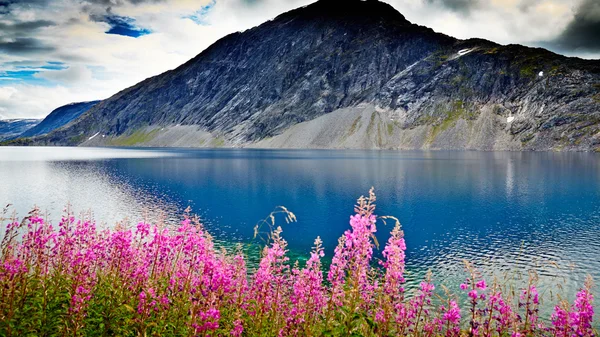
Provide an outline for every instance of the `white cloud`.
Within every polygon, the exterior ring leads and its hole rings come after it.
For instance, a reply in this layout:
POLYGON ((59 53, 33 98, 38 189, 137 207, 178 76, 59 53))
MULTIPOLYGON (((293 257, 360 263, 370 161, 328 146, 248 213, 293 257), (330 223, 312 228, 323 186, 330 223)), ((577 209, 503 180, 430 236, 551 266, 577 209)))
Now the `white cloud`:
POLYGON ((70 88, 62 86, 48 87, 20 84, 8 87, 0 87, 0 113, 6 118, 42 118, 56 108, 69 102, 88 101, 109 96, 107 91, 103 96, 96 96, 102 91, 91 91, 80 88, 70 88))
POLYGON ((62 70, 44 71, 35 75, 35 77, 42 78, 52 81, 61 83, 71 85, 88 82, 92 80, 92 71, 84 65, 75 65, 62 70))
POLYGON ((573 0, 488 0, 480 2, 472 1, 475 5, 467 12, 459 12, 450 10, 443 6, 434 6, 430 2, 407 0, 388 0, 392 5, 399 10, 412 22, 430 27, 437 31, 459 38, 465 39, 474 37, 488 39, 502 44, 519 43, 526 44, 536 41, 549 40, 560 34, 573 17, 573 0))

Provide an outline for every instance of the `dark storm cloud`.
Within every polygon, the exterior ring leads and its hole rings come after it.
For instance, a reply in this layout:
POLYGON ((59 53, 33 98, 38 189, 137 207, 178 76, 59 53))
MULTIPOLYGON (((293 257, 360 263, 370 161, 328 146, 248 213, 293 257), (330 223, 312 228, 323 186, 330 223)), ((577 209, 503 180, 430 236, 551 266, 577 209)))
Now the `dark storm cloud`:
POLYGON ((39 53, 46 53, 57 49, 46 44, 39 39, 35 38, 37 32, 41 29, 57 25, 54 22, 45 20, 37 20, 23 22, 19 21, 15 21, 11 23, 0 22, 0 52, 7 54, 20 55, 29 55, 39 53))
POLYGON ((39 39, 33 38, 15 38, 17 39, 4 40, 0 39, 0 52, 12 54, 24 55, 56 51, 56 48, 52 46, 47 45, 39 39))
MULTIPOLYGON (((106 6, 118 6, 128 4, 134 4, 159 3, 167 0, 78 0, 74 1, 82 4, 96 4, 106 6)), ((54 0, 0 0, 0 7, 8 7, 14 5, 26 5, 28 6, 45 5, 50 3, 54 0)))
POLYGON ((481 5, 480 0, 426 0, 427 4, 434 5, 442 6, 453 11, 465 14, 467 14, 473 9, 481 5))
POLYGON ((0 0, 0 14, 2 11, 9 12, 11 8, 12 7, 19 6, 30 7, 28 8, 35 7, 44 7, 52 1, 53 0, 0 0))
POLYGON ((530 11, 531 10, 535 10, 535 6, 537 6, 537 5, 544 0, 520 0, 518 4, 517 3, 517 7, 520 11, 525 13, 530 11))
POLYGON ((4 2, 0 1, 0 15, 5 14, 7 14, 9 12, 8 7, 9 4, 6 2, 4 2))
MULTIPOLYGON (((72 2, 80 5, 84 9, 90 6, 100 6, 108 9, 112 7, 119 7, 128 4, 139 5, 151 3, 161 3, 168 0, 76 0, 72 2)), ((12 9, 17 7, 22 8, 30 8, 35 7, 40 8, 44 8, 51 4, 53 0, 0 0, 0 15, 10 13, 12 9)))
POLYGON ((568 24, 566 28, 554 41, 550 41, 549 44, 554 46, 559 49, 567 51, 581 51, 596 52, 600 51, 600 1, 596 0, 585 0, 578 8, 572 21, 568 24))
POLYGON ((37 67, 43 65, 44 63, 39 61, 29 60, 24 60, 20 61, 16 61, 4 62, 0 63, 0 68, 9 68, 28 67, 37 67))
MULTIPOLYGON (((471 11, 475 9, 493 9, 494 7, 493 3, 488 0, 424 0, 427 4, 448 9, 455 12, 463 14, 470 14, 471 11)), ((542 0, 518 0, 515 6, 522 12, 526 13, 535 8, 542 0)))
POLYGON ((10 24, 0 22, 0 31, 4 36, 8 33, 13 34, 27 34, 34 30, 57 25, 54 22, 46 20, 36 20, 38 21, 18 22, 10 24))
POLYGON ((106 6, 118 6, 126 4, 133 4, 135 5, 151 3, 160 3, 166 1, 164 0, 110 0, 83 0, 80 2, 84 3, 95 4, 106 6))

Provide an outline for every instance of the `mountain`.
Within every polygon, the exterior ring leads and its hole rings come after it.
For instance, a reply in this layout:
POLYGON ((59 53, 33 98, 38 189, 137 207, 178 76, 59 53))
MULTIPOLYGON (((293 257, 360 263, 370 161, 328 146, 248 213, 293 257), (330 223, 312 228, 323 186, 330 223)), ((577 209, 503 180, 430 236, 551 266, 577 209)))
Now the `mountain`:
POLYGON ((390 5, 374 0, 321 0, 310 5, 283 14, 255 28, 226 36, 180 67, 146 80, 99 103, 67 126, 46 135, 22 142, 26 144, 159 146, 230 146, 249 147, 431 149, 526 150, 597 150, 600 146, 600 60, 585 60, 561 56, 543 49, 512 45, 505 46, 481 39, 460 40, 411 23, 390 5))
POLYGON ((69 104, 58 108, 53 111, 44 119, 40 123, 21 134, 20 137, 29 137, 43 135, 62 127, 80 116, 100 101, 93 101, 91 102, 82 102, 69 104))
POLYGON ((18 137, 19 135, 40 123, 40 120, 36 119, 6 119, 4 120, 0 120, 0 141, 4 141, 18 137))

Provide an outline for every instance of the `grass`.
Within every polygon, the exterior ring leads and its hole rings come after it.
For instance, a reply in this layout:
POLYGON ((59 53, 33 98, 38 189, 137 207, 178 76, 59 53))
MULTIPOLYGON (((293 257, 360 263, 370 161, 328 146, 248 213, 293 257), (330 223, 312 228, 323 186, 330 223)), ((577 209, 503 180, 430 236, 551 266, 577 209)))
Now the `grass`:
POLYGON ((499 48, 497 47, 492 47, 494 48, 490 48, 486 50, 485 50, 484 54, 497 54, 499 52, 499 48))
POLYGON ((33 144, 33 140, 30 138, 17 138, 15 139, 8 140, 2 141, 0 141, 0 146, 28 146, 33 144))
POLYGON ((593 84, 593 88, 598 92, 596 94, 592 96, 592 98, 596 103, 600 103, 600 83, 595 83, 597 84, 593 84))
POLYGON ((521 77, 527 78, 531 78, 535 76, 536 72, 536 70, 533 65, 523 65, 520 70, 520 73, 521 77))
POLYGON ((535 137, 535 135, 534 133, 530 133, 525 135, 521 138, 521 142, 524 144, 526 144, 530 141, 535 137))
POLYGON ((351 135, 353 134, 360 128, 361 116, 358 116, 353 122, 349 131, 350 136, 351 135))
POLYGON ((453 86, 457 86, 464 82, 465 81, 465 77, 461 75, 456 75, 451 79, 450 84, 453 86))
POLYGON ((475 117, 475 114, 470 112, 469 110, 465 108, 465 103, 461 100, 457 100, 453 102, 450 110, 443 114, 444 118, 438 123, 433 125, 427 139, 427 144, 432 144, 435 140, 439 134, 447 130, 456 124, 459 119, 471 119, 475 117))
POLYGON ((369 135, 372 133, 373 129, 375 126, 375 120, 377 116, 377 112, 375 111, 373 111, 370 117, 370 119, 369 123, 367 127, 367 134, 369 135))
POLYGON ((69 139, 69 143, 74 144, 79 144, 86 140, 86 136, 83 134, 78 134, 80 135, 70 137, 69 139))
POLYGON ((110 145, 119 146, 133 146, 146 143, 150 141, 156 137, 159 133, 159 129, 154 129, 149 131, 145 130, 138 130, 133 133, 129 135, 123 135, 113 138, 109 141, 110 145))
POLYGON ((210 144, 212 148, 213 147, 223 147, 225 144, 225 140, 223 138, 219 137, 212 139, 210 144))

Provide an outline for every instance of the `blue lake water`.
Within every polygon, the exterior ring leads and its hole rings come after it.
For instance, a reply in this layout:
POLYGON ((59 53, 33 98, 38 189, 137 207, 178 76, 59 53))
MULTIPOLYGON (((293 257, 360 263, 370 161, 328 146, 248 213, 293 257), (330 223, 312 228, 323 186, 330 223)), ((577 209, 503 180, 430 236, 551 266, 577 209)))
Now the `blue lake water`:
MULTIPOLYGON (((12 204, 11 209, 22 216, 35 205, 48 212, 50 219, 57 219, 68 202, 77 211, 92 210, 96 220, 108 226, 124 219, 130 223, 144 218, 174 222, 188 205, 200 215, 208 229, 218 238, 228 241, 251 241, 254 225, 279 205, 284 205, 296 214, 299 222, 288 225, 280 218, 285 237, 295 252, 308 252, 316 236, 322 237, 330 255, 339 237, 347 228, 356 198, 374 187, 378 198, 378 215, 394 215, 401 220, 406 237, 408 267, 416 273, 431 269, 437 282, 453 284, 464 277, 463 258, 472 261, 485 273, 493 274, 525 272, 534 267, 540 275, 542 284, 554 288, 559 282, 569 294, 582 284, 587 274, 600 279, 600 155, 583 153, 432 152, 221 149, 213 150, 161 149, 34 148, 0 148, 0 203, 12 204)), ((379 225, 379 242, 384 242, 391 227, 379 225)))

